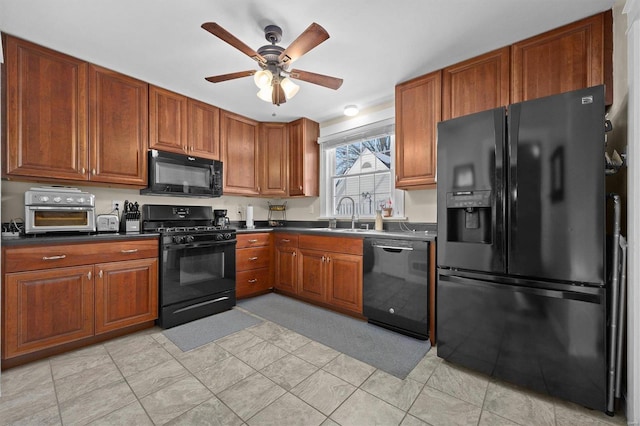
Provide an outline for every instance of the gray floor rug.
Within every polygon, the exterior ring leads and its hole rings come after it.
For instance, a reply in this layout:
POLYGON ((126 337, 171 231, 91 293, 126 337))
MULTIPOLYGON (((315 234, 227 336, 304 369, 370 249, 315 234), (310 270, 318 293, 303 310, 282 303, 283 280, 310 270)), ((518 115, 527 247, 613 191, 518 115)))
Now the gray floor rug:
POLYGON ((182 350, 187 351, 203 345, 254 325, 261 323, 262 321, 252 316, 235 309, 233 309, 174 327, 163 331, 163 334, 182 350))
POLYGON ((423 341, 408 337, 362 321, 280 295, 273 293, 239 301, 238 306, 265 319, 273 322, 382 370, 399 378, 404 379, 430 349, 430 341, 423 341))

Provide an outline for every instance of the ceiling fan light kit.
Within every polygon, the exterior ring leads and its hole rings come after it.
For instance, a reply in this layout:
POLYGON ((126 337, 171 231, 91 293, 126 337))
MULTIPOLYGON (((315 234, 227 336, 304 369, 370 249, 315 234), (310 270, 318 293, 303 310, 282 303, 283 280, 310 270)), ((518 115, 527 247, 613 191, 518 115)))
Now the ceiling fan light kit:
POLYGON ((239 50, 257 62, 262 70, 256 72, 251 70, 207 77, 207 81, 215 83, 248 76, 254 76, 254 82, 260 90, 257 95, 260 99, 278 105, 294 97, 298 92, 300 87, 290 79, 296 79, 308 82, 336 90, 342 85, 342 79, 300 70, 293 69, 289 71, 289 65, 297 59, 329 38, 329 34, 318 23, 313 23, 286 48, 275 45, 282 40, 282 29, 275 25, 269 25, 264 29, 266 40, 272 44, 260 47, 256 52, 216 23, 209 22, 202 24, 202 28, 239 50))

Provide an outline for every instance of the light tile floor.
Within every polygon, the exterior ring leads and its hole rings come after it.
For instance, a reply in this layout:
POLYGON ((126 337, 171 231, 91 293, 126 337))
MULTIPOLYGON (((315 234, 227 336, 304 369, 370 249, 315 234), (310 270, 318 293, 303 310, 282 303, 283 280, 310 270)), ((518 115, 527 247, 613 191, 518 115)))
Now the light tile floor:
POLYGON ((265 322, 184 353, 155 328, 5 371, 1 374, 0 424, 41 425, 73 424, 120 425, 323 425, 404 425, 619 425, 627 424, 622 414, 611 417, 559 400, 533 393, 442 361, 433 347, 404 381, 271 322, 265 322))

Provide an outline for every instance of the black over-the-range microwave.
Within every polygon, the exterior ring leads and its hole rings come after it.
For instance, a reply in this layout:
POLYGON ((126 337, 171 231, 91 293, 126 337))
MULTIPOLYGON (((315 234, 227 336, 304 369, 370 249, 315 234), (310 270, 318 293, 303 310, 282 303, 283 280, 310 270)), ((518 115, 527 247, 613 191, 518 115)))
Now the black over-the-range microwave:
POLYGON ((223 163, 219 161, 181 154, 171 153, 155 150, 149 150, 148 173, 148 187, 139 191, 145 195, 162 195, 196 197, 220 197, 223 193, 223 163))

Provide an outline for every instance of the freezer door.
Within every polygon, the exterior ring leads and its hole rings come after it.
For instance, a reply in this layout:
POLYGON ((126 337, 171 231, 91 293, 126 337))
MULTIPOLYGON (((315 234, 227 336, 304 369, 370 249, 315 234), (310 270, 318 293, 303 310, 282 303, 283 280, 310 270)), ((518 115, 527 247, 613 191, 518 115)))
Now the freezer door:
POLYGON ((601 286, 605 281, 605 217, 604 126, 604 86, 589 88, 511 105, 508 110, 508 156, 509 160, 508 191, 508 246, 507 257, 509 274, 563 281, 590 283, 601 286))
POLYGON ((549 287, 520 285, 440 273, 438 278, 436 314, 437 322, 438 356, 450 362, 556 397, 562 398, 601 411, 606 410, 606 303, 605 290, 601 288, 559 285, 549 287))
POLYGON ((497 273, 505 272, 505 236, 503 231, 505 208, 503 195, 505 112, 504 108, 498 108, 445 121, 438 124, 438 139, 437 172, 438 176, 437 199, 438 244, 437 249, 437 262, 439 266, 497 273))

